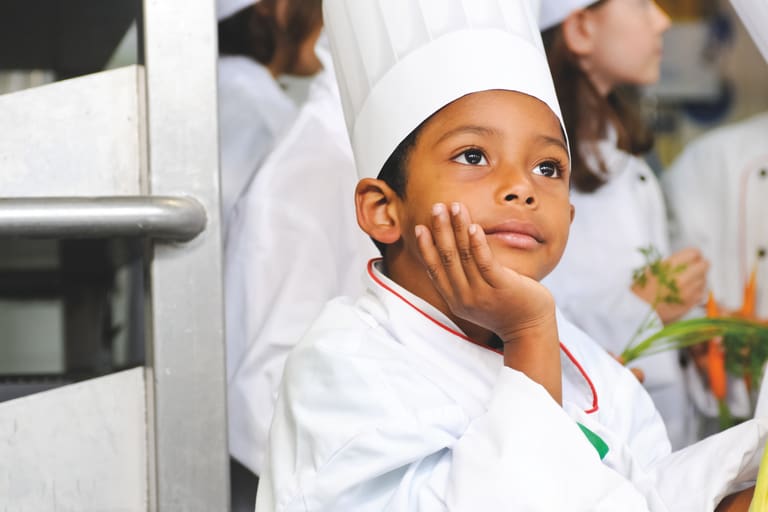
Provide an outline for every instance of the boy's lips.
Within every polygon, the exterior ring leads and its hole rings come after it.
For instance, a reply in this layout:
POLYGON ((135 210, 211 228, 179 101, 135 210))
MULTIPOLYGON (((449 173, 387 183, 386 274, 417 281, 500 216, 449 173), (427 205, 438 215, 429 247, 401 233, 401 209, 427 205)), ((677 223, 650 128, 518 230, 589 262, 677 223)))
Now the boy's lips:
POLYGON ((508 221, 501 224, 485 229, 486 236, 498 240, 508 246, 513 248, 526 249, 533 249, 544 243, 542 236, 538 229, 531 223, 519 221, 508 221))

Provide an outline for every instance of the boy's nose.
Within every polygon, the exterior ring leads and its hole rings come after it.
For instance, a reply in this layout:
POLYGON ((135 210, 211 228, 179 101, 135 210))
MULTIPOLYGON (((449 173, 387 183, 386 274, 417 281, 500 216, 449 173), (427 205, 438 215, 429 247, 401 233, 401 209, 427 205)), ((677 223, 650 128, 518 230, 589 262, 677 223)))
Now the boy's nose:
POLYGON ((520 195, 513 193, 508 193, 504 198, 504 202, 511 202, 519 200, 527 205, 531 205, 535 204, 535 198, 531 195, 526 195, 523 200, 520 195))
POLYGON ((507 172, 498 174, 500 180, 499 185, 497 200, 505 204, 516 204, 523 207, 532 208, 537 206, 537 201, 535 191, 535 186, 532 181, 530 173, 521 171, 522 166, 517 166, 521 168, 514 167, 510 167, 507 172))

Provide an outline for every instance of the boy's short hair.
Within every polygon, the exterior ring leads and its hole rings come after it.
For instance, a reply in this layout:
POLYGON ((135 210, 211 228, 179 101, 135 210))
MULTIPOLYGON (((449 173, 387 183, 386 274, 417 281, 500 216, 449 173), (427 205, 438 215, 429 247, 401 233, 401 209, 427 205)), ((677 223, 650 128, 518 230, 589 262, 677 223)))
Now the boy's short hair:
MULTIPOLYGON (((408 179, 408 161, 412 150, 416 144, 420 133, 424 125, 434 116, 430 116, 412 131, 402 140, 384 163, 376 179, 378 179, 385 182, 401 199, 405 199, 406 193, 406 187, 408 179)), ((385 251, 386 245, 374 239, 371 239, 383 257, 385 251)))

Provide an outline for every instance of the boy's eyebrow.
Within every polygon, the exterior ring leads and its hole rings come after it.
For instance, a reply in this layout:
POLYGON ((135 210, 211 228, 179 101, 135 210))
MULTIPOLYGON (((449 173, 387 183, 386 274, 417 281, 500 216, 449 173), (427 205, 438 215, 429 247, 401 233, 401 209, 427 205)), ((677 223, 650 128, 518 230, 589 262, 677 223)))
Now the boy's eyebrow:
POLYGON ((562 138, 554 137, 544 135, 540 135, 540 139, 546 144, 556 145, 557 146, 567 153, 568 153, 568 148, 562 138))
POLYGON ((483 126, 473 125, 464 125, 450 130, 442 134, 439 138, 437 142, 438 144, 447 139, 455 135, 462 133, 473 133, 478 135, 482 135, 486 136, 495 134, 497 131, 493 129, 483 126))
MULTIPOLYGON (((455 135, 462 133, 473 133, 479 135, 487 136, 497 134, 497 130, 485 126, 473 125, 464 125, 447 131, 440 136, 437 142, 437 144, 455 135)), ((557 146, 567 153, 568 153, 568 148, 563 139, 561 138, 544 135, 540 135, 539 138, 544 144, 557 146)))

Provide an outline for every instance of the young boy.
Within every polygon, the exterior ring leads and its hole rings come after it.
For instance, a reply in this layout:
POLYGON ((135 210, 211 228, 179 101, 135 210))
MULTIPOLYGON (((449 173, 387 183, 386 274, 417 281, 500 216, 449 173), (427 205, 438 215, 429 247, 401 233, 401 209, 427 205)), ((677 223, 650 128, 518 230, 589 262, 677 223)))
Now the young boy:
POLYGON ((527 3, 496 0, 405 1, 325 0, 325 16, 359 173, 356 201, 359 226, 381 246, 383 258, 368 265, 368 292, 356 301, 344 297, 331 301, 288 359, 270 435, 270 445, 257 499, 257 512, 297 510, 368 511, 436 510, 619 511, 711 510, 739 483, 754 478, 766 430, 756 422, 672 456, 661 419, 636 379, 557 313, 551 295, 538 281, 554 268, 564 249, 573 212, 568 201, 569 155, 553 87, 531 8, 527 3))

